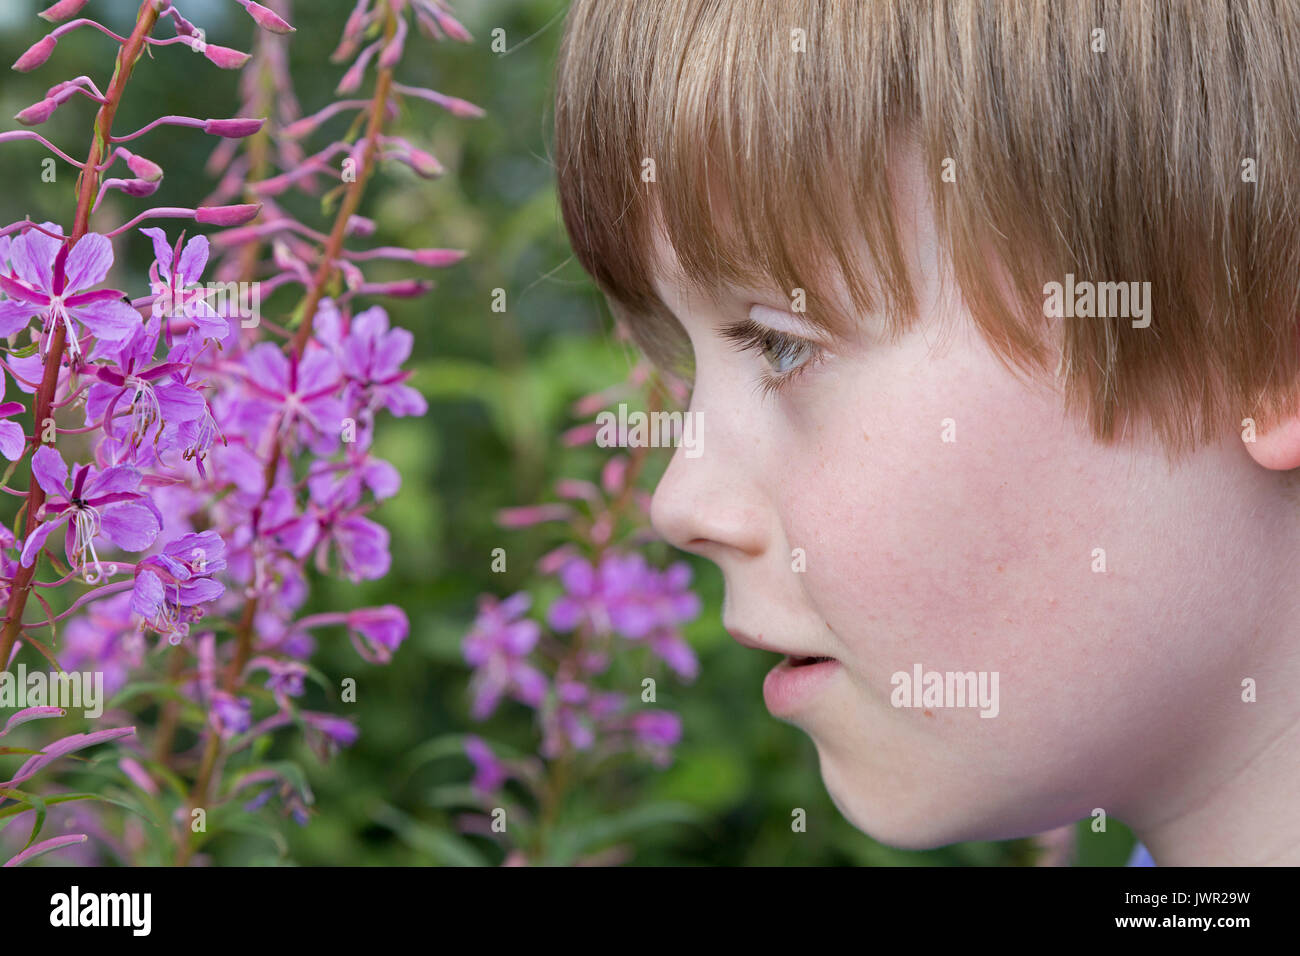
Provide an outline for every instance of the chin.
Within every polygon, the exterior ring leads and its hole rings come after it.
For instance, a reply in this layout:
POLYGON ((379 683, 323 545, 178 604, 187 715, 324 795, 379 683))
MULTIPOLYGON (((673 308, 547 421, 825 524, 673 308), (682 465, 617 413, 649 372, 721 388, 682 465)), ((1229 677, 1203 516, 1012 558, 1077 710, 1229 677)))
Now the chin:
POLYGON ((823 782, 835 807, 852 826, 878 842, 897 849, 915 851, 931 850, 961 842, 1016 839, 1051 828, 1052 824, 1027 829, 1012 822, 1001 812, 993 811, 983 815, 970 800, 971 795, 951 786, 938 787, 923 794, 912 792, 882 792, 878 781, 842 777, 823 757, 821 764, 823 782))

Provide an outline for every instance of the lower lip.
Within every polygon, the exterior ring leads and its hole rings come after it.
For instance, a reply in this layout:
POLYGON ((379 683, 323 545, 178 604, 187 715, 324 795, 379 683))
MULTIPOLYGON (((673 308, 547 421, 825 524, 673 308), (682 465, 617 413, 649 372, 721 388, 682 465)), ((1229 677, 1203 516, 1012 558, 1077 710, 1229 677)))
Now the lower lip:
POLYGON ((795 667, 788 656, 767 674, 763 686, 763 693, 768 710, 775 716, 779 717, 792 715, 805 706, 822 691, 841 668, 840 662, 833 659, 814 664, 795 667))

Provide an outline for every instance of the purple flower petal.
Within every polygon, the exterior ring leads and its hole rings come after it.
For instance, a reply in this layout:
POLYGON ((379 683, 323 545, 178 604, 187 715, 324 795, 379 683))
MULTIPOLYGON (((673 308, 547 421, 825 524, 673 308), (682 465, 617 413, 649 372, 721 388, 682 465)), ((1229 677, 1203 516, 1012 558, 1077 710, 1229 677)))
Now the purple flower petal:
MULTIPOLYGON (((57 239, 48 236, 36 229, 31 229, 15 238, 11 246, 11 262, 15 274, 28 285, 46 292, 53 292, 52 265, 62 243, 57 239)), ((62 228, 51 221, 40 224, 44 228, 62 235, 62 228)))
POLYGON ((178 282, 182 281, 186 284, 197 282, 204 270, 209 256, 209 242, 206 237, 199 235, 189 240, 183 249, 176 272, 178 282))
POLYGON ((70 310, 77 320, 99 339, 110 341, 119 341, 127 338, 142 325, 140 313, 126 302, 115 300, 95 303, 70 310))
POLYGON ((43 445, 32 455, 32 474, 46 494, 63 499, 67 499, 68 469, 59 452, 49 445, 43 445))
POLYGON ((27 327, 30 323, 32 317, 43 313, 45 308, 34 303, 11 300, 0 301, 0 338, 7 338, 27 327))
POLYGON ((154 572, 146 570, 137 575, 132 593, 131 610, 151 620, 157 617, 162 608, 164 600, 164 589, 160 578, 154 572))
POLYGON ((101 515, 101 527, 103 534, 119 547, 127 551, 136 552, 144 550, 151 546, 161 529, 158 520, 153 513, 145 504, 138 502, 126 502, 108 507, 101 515))
POLYGON ((65 267, 66 282, 64 292, 65 296, 98 284, 106 277, 114 259, 111 243, 107 237, 96 233, 87 233, 81 237, 68 256, 65 267))
POLYGON ((22 557, 17 560, 25 567, 30 567, 36 562, 36 556, 45 545, 45 540, 53 530, 69 519, 63 518, 57 518, 51 522, 43 522, 35 526, 22 545, 22 557))
POLYGON ((170 275, 172 263, 172 250, 167 241, 164 231, 157 227, 151 227, 138 230, 143 234, 149 237, 152 241, 156 260, 160 267, 160 271, 170 275))
POLYGON ((82 494, 82 498, 92 502, 100 497, 116 493, 135 492, 139 487, 141 480, 141 473, 135 468, 128 466, 112 466, 101 472, 88 483, 82 494))
POLYGON ((0 425, 0 452, 8 461, 16 461, 21 457, 26 446, 26 438, 23 428, 15 422, 3 421, 0 425))

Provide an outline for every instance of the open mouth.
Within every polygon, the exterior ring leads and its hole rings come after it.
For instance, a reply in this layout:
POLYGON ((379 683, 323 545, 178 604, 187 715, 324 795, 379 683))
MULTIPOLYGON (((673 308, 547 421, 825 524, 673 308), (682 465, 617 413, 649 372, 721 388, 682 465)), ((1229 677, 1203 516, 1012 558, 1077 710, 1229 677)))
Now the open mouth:
POLYGON ((789 656, 788 659, 790 667, 800 667, 809 666, 834 660, 834 658, 828 657, 801 657, 789 656))

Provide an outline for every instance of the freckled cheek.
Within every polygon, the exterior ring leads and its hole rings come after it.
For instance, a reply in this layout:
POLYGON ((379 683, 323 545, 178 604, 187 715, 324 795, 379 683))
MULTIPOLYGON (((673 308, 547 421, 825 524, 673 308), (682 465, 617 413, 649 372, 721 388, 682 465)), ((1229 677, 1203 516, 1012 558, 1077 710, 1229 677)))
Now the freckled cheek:
POLYGON ((818 447, 790 457, 790 481, 782 498, 783 520, 791 548, 804 547, 808 565, 800 580, 811 609, 832 629, 873 697, 888 700, 890 674, 918 663, 941 669, 993 669, 1020 661, 1028 625, 1043 626, 1043 617, 1023 600, 1027 590, 1040 593, 1042 568, 1030 540, 1051 536, 1025 513, 1022 490, 1007 490, 1007 460, 980 450, 978 443, 943 443, 937 418, 931 435, 909 421, 901 427, 882 420, 870 425, 843 420, 824 430, 818 447))

